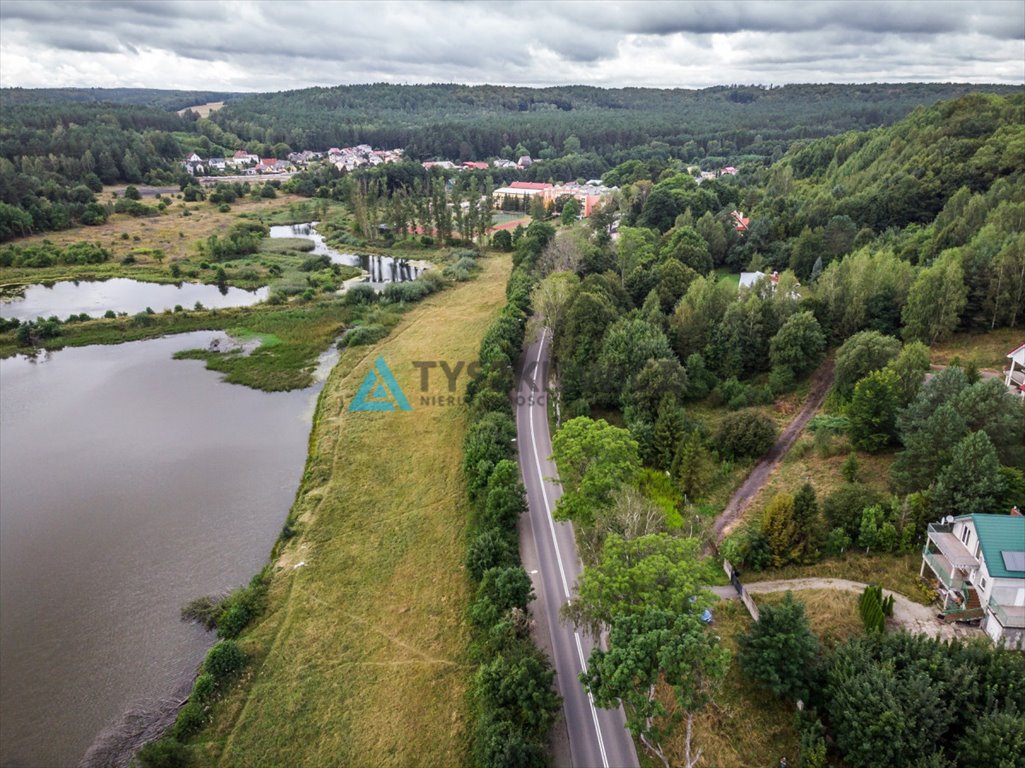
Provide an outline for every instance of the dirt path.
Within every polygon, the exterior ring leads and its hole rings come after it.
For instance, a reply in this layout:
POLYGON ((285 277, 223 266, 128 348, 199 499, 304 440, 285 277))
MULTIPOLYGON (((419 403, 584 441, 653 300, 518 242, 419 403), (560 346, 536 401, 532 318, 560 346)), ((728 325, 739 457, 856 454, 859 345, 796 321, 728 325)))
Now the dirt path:
MULTIPOLYGON (((884 596, 892 595, 894 599, 893 623, 915 634, 925 634, 931 637, 950 638, 964 638, 978 636, 979 631, 953 624, 947 624, 936 620, 936 610, 930 606, 921 605, 898 593, 883 589, 884 596)), ((863 583, 843 579, 827 578, 802 578, 798 579, 745 583, 744 588, 752 594, 819 589, 835 589, 860 594, 867 585, 863 583)), ((738 596, 733 586, 718 586, 711 589, 722 599, 732 599, 738 596)))
POLYGON ((782 458, 790 449, 808 422, 822 404, 833 381, 834 364, 830 359, 815 374, 810 394, 802 409, 781 434, 769 452, 755 466, 741 485, 730 499, 722 513, 716 517, 713 527, 713 533, 717 544, 722 541, 732 528, 741 518, 750 501, 756 496, 782 458))

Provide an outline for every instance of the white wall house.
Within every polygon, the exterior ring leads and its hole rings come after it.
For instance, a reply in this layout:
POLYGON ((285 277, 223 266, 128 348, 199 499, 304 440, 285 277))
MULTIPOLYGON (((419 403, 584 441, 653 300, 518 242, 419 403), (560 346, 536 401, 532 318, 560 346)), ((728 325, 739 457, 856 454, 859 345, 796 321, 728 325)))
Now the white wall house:
POLYGON ((985 631, 993 641, 1025 651, 1025 518, 1020 515, 976 514, 946 518, 942 523, 929 524, 927 543, 923 550, 922 577, 934 577, 943 600, 943 617, 948 620, 980 618, 985 631))

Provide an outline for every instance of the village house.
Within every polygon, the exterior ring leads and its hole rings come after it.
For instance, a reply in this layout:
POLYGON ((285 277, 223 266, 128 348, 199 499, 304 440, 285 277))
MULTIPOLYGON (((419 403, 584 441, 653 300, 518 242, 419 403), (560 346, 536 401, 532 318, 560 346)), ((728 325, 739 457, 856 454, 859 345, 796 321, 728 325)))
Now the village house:
POLYGON ((192 153, 183 160, 182 165, 190 174, 195 175, 203 174, 205 171, 205 164, 201 157, 197 153, 192 153))
POLYGON ((750 218, 744 217, 743 213, 737 210, 733 210, 730 214, 735 231, 739 233, 747 232, 750 224, 750 218))
POLYGON ((1021 397, 1025 398, 1025 342, 1006 355, 1010 361, 1005 380, 1006 386, 1014 393, 1021 397))
POLYGON ((226 166, 226 159, 219 157, 211 157, 207 162, 208 170, 225 170, 226 166))
POLYGON ((258 156, 245 150, 239 150, 234 153, 232 158, 226 158, 226 165, 230 165, 234 167, 242 167, 254 165, 260 161, 258 156))
POLYGON ((985 632, 995 642, 1025 651, 1025 518, 1015 508, 1010 515, 978 514, 946 517, 942 522, 928 525, 926 545, 923 549, 920 575, 933 581, 942 599, 941 619, 947 621, 979 619, 985 632))

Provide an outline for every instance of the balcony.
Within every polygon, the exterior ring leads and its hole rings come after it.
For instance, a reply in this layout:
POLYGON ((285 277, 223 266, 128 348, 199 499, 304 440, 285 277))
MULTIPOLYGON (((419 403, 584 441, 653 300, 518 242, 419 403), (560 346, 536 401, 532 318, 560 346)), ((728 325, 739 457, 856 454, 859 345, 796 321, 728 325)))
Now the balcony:
POLYGON ((996 616, 1001 625, 1006 628, 1025 628, 1025 606, 1016 606, 1000 605, 991 597, 989 603, 989 608, 996 616))
POLYGON ((929 524, 927 533, 929 542, 956 568, 966 572, 978 569, 980 565, 979 561, 952 532, 952 526, 939 524, 929 524))
POLYGON ((948 590, 961 591, 965 583, 964 574, 954 568, 950 561, 940 553, 930 552, 927 545, 923 550, 923 557, 937 578, 948 590))

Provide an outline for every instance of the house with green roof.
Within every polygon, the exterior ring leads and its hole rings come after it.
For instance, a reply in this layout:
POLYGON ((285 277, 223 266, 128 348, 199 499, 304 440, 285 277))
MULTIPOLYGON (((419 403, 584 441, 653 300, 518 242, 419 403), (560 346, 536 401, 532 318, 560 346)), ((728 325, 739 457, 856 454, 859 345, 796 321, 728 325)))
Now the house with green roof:
POLYGON ((978 619, 992 640, 1010 647, 1025 650, 1025 518, 1016 511, 1009 515, 977 514, 955 517, 949 516, 940 522, 929 525, 920 576, 934 581, 944 604, 940 618, 946 621, 978 619))

